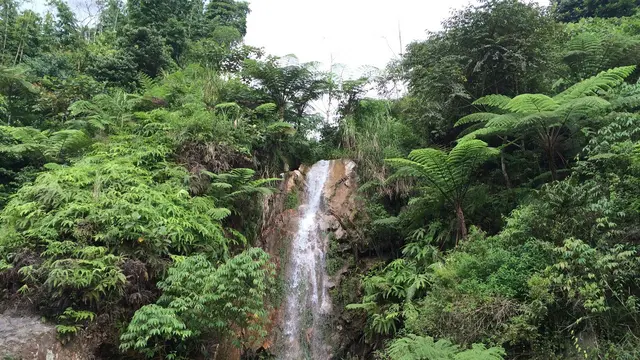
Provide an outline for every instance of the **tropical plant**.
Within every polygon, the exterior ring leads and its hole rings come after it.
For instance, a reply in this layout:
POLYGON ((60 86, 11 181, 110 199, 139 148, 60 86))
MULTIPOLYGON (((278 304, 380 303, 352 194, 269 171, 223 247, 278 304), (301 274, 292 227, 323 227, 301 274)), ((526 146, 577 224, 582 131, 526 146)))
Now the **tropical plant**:
POLYGON ((495 135, 510 135, 515 138, 530 137, 537 139, 539 146, 543 149, 551 175, 554 180, 558 178, 556 159, 559 158, 567 162, 561 152, 562 141, 581 131, 585 120, 591 120, 605 114, 612 104, 600 96, 622 84, 625 78, 635 70, 635 65, 608 70, 574 85, 552 98, 543 94, 522 94, 512 98, 502 95, 490 95, 476 100, 474 104, 497 109, 496 112, 475 113, 460 119, 455 126, 459 126, 474 123, 482 123, 483 127, 464 136, 462 140, 479 137, 495 135))
POLYGON ((442 31, 429 33, 428 40, 410 43, 400 65, 403 76, 408 83, 407 116, 415 131, 426 139, 445 144, 449 137, 455 120, 467 114, 470 101, 489 94, 501 94, 512 96, 525 92, 544 92, 555 79, 554 72, 559 43, 558 39, 563 30, 544 9, 536 4, 512 0, 484 0, 478 3, 453 12, 451 16, 442 22, 442 31))
POLYGON ((552 0, 551 3, 560 20, 568 22, 574 22, 584 18, 596 17, 603 18, 630 16, 634 14, 637 8, 640 4, 637 0, 611 0, 607 1, 599 0, 552 0))
POLYGON ((95 96, 91 101, 83 100, 73 103, 69 108, 70 114, 73 119, 69 121, 71 127, 82 129, 93 135, 99 132, 108 134, 111 127, 116 128, 123 129, 133 116, 132 112, 134 106, 139 98, 138 95, 128 94, 121 90, 117 90, 112 94, 100 94, 95 96))
MULTIPOLYGON (((137 311, 132 321, 122 337, 121 349, 136 349, 150 357, 163 352, 166 342, 170 341, 177 345, 191 337, 203 341, 210 335, 230 337, 238 347, 259 341, 266 336, 265 324, 267 320, 268 309, 265 305, 265 299, 272 285, 275 273, 267 254, 257 248, 252 248, 226 261, 216 269, 203 255, 187 257, 176 257, 174 266, 169 269, 167 278, 157 285, 164 291, 157 305, 148 305, 137 311)), ((183 346, 177 346, 185 350, 190 350, 183 346)))
POLYGON ((472 174, 478 167, 491 158, 498 155, 499 151, 490 147, 483 141, 473 139, 460 141, 448 154, 442 150, 430 148, 413 150, 406 159, 394 158, 385 161, 399 169, 391 179, 402 177, 413 177, 424 181, 422 190, 442 197, 446 203, 452 207, 457 220, 457 240, 464 239, 468 234, 464 214, 465 200, 472 182, 472 174))
POLYGON ((394 340, 388 346, 386 351, 390 359, 395 360, 443 360, 447 359, 456 360, 502 360, 506 354, 503 348, 499 347, 494 347, 488 348, 483 344, 473 344, 472 348, 468 350, 463 350, 449 341, 441 339, 437 341, 430 337, 424 337, 411 334, 394 340))
POLYGON ((263 62, 252 60, 245 61, 245 74, 256 81, 260 90, 277 106, 278 115, 281 121, 287 120, 285 116, 287 111, 290 106, 296 119, 293 122, 300 126, 301 120, 311 101, 318 99, 325 91, 327 81, 317 69, 315 63, 298 63, 297 59, 292 57, 280 59, 275 57, 263 62))

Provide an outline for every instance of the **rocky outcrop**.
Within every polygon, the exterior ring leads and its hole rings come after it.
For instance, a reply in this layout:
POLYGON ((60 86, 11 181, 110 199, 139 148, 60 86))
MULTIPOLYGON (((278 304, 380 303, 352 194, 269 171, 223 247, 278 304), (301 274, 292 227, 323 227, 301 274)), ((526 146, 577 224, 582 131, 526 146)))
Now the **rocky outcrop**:
MULTIPOLYGON (((351 273, 355 274, 354 267, 357 254, 355 244, 360 236, 354 222, 358 212, 356 165, 353 161, 344 159, 330 161, 329 176, 324 187, 322 212, 320 228, 327 237, 327 260, 330 268, 329 279, 332 295, 337 295, 344 290, 342 280, 351 273)), ((299 169, 285 174, 285 178, 280 187, 279 193, 265 200, 262 229, 259 245, 270 254, 278 269, 281 279, 285 275, 291 241, 296 233, 301 212, 300 204, 306 203, 305 194, 305 177, 309 169, 303 166, 299 169)), ((332 329, 328 341, 341 354, 361 337, 362 323, 355 324, 353 316, 345 315, 344 300, 336 299, 329 321, 332 329)), ((277 307, 271 317, 273 327, 270 332, 270 339, 265 343, 267 347, 278 343, 282 314, 278 308, 283 304, 273 304, 277 307)))
POLYGON ((341 358, 349 352, 360 353, 358 348, 361 344, 362 334, 366 320, 361 313, 346 310, 345 306, 350 303, 359 302, 360 274, 356 265, 359 261, 358 256, 358 243, 362 241, 364 236, 356 224, 360 208, 363 204, 357 198, 358 185, 356 171, 356 164, 350 160, 336 160, 331 163, 330 177, 325 187, 325 201, 326 207, 323 228, 329 237, 330 250, 327 254, 333 305, 333 312, 330 326, 333 330, 330 341, 333 346, 335 358, 341 358))
POLYGON ((4 314, 0 314, 0 359, 31 360, 80 360, 91 359, 88 354, 78 343, 71 343, 63 346, 58 339, 55 326, 43 323, 39 318, 31 316, 23 316, 4 314))

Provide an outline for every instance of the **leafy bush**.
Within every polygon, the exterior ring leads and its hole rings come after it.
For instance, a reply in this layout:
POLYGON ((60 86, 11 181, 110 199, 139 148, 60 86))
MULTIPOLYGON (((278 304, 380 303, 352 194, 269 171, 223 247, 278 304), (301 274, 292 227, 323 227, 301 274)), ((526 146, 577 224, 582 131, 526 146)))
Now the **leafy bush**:
MULTIPOLYGON (((191 337, 195 341, 204 341, 211 335, 231 338, 237 346, 248 345, 260 340, 266 336, 265 324, 269 310, 265 305, 265 301, 275 282, 275 270, 268 260, 268 255, 258 248, 252 248, 228 260, 216 268, 202 255, 175 258, 175 264, 169 269, 167 278, 158 284, 163 293, 156 305, 149 305, 138 310, 122 337, 122 350, 135 349, 151 357, 157 354, 162 354, 165 341, 171 341, 177 346, 191 337)), ((190 348, 183 345, 176 348, 186 351, 197 347, 190 348)))
POLYGON ((411 334, 405 337, 399 338, 391 342, 387 349, 390 360, 443 360, 447 359, 458 360, 502 360, 506 354, 504 349, 497 347, 487 348, 482 344, 474 344, 470 350, 462 350, 457 346, 446 340, 441 340, 435 341, 430 337, 423 337, 411 334))

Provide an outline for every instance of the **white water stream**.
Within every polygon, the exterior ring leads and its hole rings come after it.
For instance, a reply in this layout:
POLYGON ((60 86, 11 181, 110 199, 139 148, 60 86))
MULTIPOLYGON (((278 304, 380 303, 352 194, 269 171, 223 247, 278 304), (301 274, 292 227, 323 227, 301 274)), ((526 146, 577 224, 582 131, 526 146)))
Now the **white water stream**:
POLYGON ((323 340, 322 327, 322 317, 330 312, 331 306, 326 280, 325 257, 326 248, 325 237, 320 228, 320 219, 322 211, 324 187, 330 171, 330 161, 320 161, 313 166, 306 176, 306 205, 303 205, 297 232, 293 240, 289 254, 288 275, 288 281, 286 287, 286 304, 284 308, 284 339, 280 359, 285 360, 301 360, 305 359, 320 360, 330 359, 329 351, 323 340))

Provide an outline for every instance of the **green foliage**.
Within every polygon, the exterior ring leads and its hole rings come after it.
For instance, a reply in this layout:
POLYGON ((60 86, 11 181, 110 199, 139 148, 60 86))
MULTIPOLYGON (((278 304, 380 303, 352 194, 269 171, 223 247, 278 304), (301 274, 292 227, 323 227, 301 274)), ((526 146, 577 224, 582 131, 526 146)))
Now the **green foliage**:
POLYGON ((501 94, 512 96, 522 93, 544 91, 553 80, 554 62, 557 56, 558 36, 561 32, 560 28, 544 10, 532 3, 509 0, 491 0, 454 12, 451 17, 443 22, 443 31, 429 34, 429 40, 410 44, 403 60, 403 69, 409 84, 410 114, 414 128, 421 136, 438 141, 445 140, 455 120, 465 115, 468 104, 473 100, 489 94, 501 94))
POLYGON ((542 94, 521 94, 508 101, 506 97, 493 97, 479 99, 475 104, 493 107, 497 109, 492 118, 487 112, 473 117, 468 116, 460 120, 456 125, 464 125, 473 122, 483 122, 484 126, 464 136, 462 140, 476 137, 493 135, 526 138, 527 135, 536 138, 543 150, 553 179, 557 179, 556 157, 563 158, 560 149, 564 140, 580 132, 586 121, 603 115, 611 109, 611 104, 599 95, 610 92, 635 70, 635 65, 607 70, 590 78, 575 84, 552 98, 542 94))
POLYGON ((82 329, 84 323, 90 322, 95 319, 95 313, 88 311, 76 311, 71 308, 67 308, 58 318, 59 323, 56 327, 57 332, 59 336, 64 339, 69 338, 77 334, 80 329, 82 329))
POLYGON ((403 250, 406 259, 398 259, 368 275, 362 281, 365 293, 361 304, 349 304, 346 309, 357 310, 365 310, 369 316, 367 328, 370 336, 377 334, 392 334, 396 332, 398 324, 404 319, 411 318, 415 313, 415 308, 411 300, 422 297, 430 282, 429 275, 433 270, 433 266, 439 259, 440 254, 437 248, 432 244, 435 240, 437 226, 433 226, 427 231, 415 231, 412 237, 412 241, 407 244, 403 250))
POLYGON ((560 20, 567 22, 575 22, 582 18, 595 17, 604 18, 629 16, 634 14, 637 8, 640 4, 637 0, 616 0, 612 1, 592 0, 553 0, 552 3, 560 20))
POLYGON ((325 91, 327 82, 323 74, 316 69, 316 63, 298 63, 296 58, 270 58, 264 62, 252 60, 247 60, 244 65, 244 71, 247 76, 255 79, 258 83, 260 91, 277 106, 278 115, 281 121, 290 121, 300 127, 301 119, 305 115, 310 102, 320 98, 325 91))
POLYGON ((441 340, 435 341, 430 337, 423 337, 412 334, 395 340, 388 346, 387 351, 390 359, 395 360, 421 360, 450 359, 461 360, 465 359, 490 360, 498 360, 503 359, 506 354, 504 349, 498 347, 488 348, 482 344, 474 344, 470 350, 462 350, 457 346, 446 340, 441 340))
POLYGON ((234 240, 226 239, 220 221, 229 215, 229 210, 216 207, 213 198, 190 197, 184 182, 186 171, 167 164, 159 163, 152 170, 136 165, 142 162, 164 157, 162 150, 143 143, 134 151, 122 149, 128 143, 115 143, 103 151, 98 151, 69 167, 62 167, 41 175, 34 183, 23 187, 7 206, 2 216, 2 222, 9 229, 18 233, 23 247, 34 248, 47 241, 68 238, 84 243, 102 243, 122 252, 150 258, 166 255, 170 252, 188 253, 196 249, 223 257, 227 252, 228 244, 234 240))
MULTIPOLYGON (((71 241, 64 242, 51 242, 42 255, 49 259, 43 263, 41 269, 36 270, 32 268, 28 272, 43 270, 47 275, 44 285, 48 287, 56 298, 68 296, 70 292, 77 292, 81 294, 81 300, 86 303, 96 303, 109 296, 122 294, 126 279, 120 268, 123 258, 107 253, 107 249, 103 247, 87 246, 80 248, 71 241)), ((33 273, 25 275, 29 278, 33 273)))
POLYGON ((125 28, 126 35, 121 39, 121 45, 125 52, 130 55, 132 60, 137 66, 137 70, 153 77, 160 75, 161 71, 168 68, 170 63, 170 58, 162 38, 157 32, 152 29, 142 27, 134 29, 130 28, 125 28))
MULTIPOLYGON (((51 0, 46 14, 24 9, 22 1, 2 0, 0 6, 0 294, 3 308, 18 303, 55 322, 63 342, 81 332, 103 345, 98 352, 119 346, 125 352, 112 357, 185 358, 216 357, 218 344, 235 343, 248 359, 264 344, 266 332, 275 328, 269 303, 279 304, 284 280, 273 281, 274 268, 264 251, 251 247, 263 226, 263 201, 283 172, 326 158, 350 158, 356 161, 359 184, 357 210, 344 224, 347 236, 330 244, 326 270, 341 277, 332 292, 335 313, 328 317, 344 348, 389 359, 562 359, 569 358, 638 359, 638 212, 640 208, 640 85, 636 84, 640 44, 640 19, 636 1, 560 0, 548 8, 517 0, 485 0, 452 13, 440 30, 411 45, 385 68, 350 78, 335 63, 327 74, 317 62, 301 63, 291 56, 277 58, 244 43, 249 5, 242 1, 130 0, 96 1, 92 19, 77 19, 70 1, 51 0), (345 335, 365 333, 358 345, 345 335), (316 103, 326 102, 328 112, 317 114, 316 103), (367 98, 375 89, 383 99, 367 98)), ((287 208, 299 207, 298 193, 288 194, 287 208)), ((284 248, 274 263, 286 263, 284 248)))
POLYGON ((296 209, 299 207, 300 203, 299 196, 297 192, 298 191, 293 191, 289 193, 288 192, 285 202, 285 208, 288 209, 296 209))
POLYGON ((566 52, 564 54, 564 61, 570 68, 569 80, 574 82, 591 77, 607 69, 634 64, 637 65, 637 59, 640 49, 638 33, 624 31, 622 26, 616 24, 613 20, 597 19, 581 20, 578 24, 568 26, 568 30, 571 37, 567 44, 566 52))
MULTIPOLYGON (((237 345, 249 344, 262 339, 267 335, 264 327, 268 314, 264 301, 274 283, 275 271, 268 259, 268 255, 258 248, 252 248, 228 260, 216 269, 204 256, 176 257, 174 266, 169 269, 167 278, 158 284, 163 293, 156 305, 148 305, 137 311, 122 338, 121 349, 136 349, 149 357, 164 353, 163 348, 167 341, 180 344, 193 337, 197 341, 205 341, 210 335, 229 336, 237 345)), ((178 346, 184 351, 188 351, 185 346, 178 346)))
POLYGON ((162 350, 150 347, 149 341, 161 343, 167 341, 176 339, 180 341, 186 340, 192 336, 192 332, 186 329, 186 325, 177 318, 174 309, 166 308, 153 304, 142 307, 137 311, 128 326, 127 332, 122 335, 122 341, 121 348, 125 350, 134 348, 150 358, 162 350))
POLYGON ((473 139, 461 141, 447 154, 441 150, 431 148, 414 150, 409 154, 408 159, 387 159, 386 162, 398 168, 392 179, 399 177, 415 177, 425 182, 427 192, 435 192, 445 200, 452 207, 456 214, 458 222, 458 237, 464 238, 467 234, 467 230, 464 217, 463 205, 471 184, 471 178, 472 172, 485 162, 498 154, 497 150, 488 146, 485 142, 473 139))

